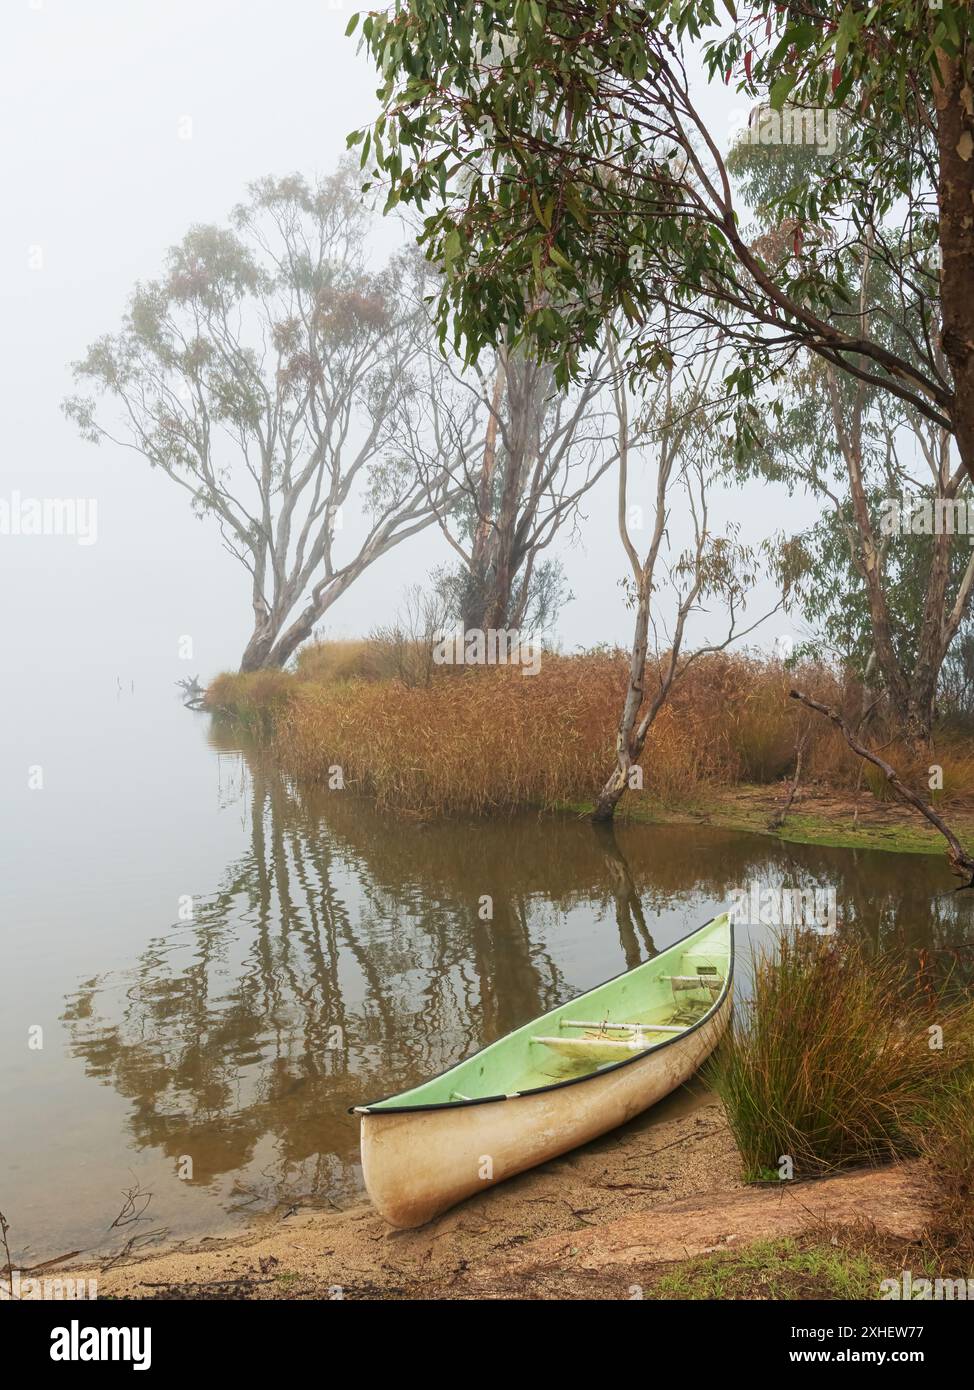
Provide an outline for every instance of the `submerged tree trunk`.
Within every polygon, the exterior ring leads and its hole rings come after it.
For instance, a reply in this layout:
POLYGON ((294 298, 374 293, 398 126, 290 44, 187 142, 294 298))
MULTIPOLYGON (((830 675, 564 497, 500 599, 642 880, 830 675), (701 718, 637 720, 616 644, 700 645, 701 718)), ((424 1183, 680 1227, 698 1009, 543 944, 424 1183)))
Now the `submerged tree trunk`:
POLYGON ((612 822, 618 803, 626 789, 628 778, 627 771, 620 766, 613 773, 603 788, 598 798, 591 818, 593 823, 597 825, 605 825, 612 822))

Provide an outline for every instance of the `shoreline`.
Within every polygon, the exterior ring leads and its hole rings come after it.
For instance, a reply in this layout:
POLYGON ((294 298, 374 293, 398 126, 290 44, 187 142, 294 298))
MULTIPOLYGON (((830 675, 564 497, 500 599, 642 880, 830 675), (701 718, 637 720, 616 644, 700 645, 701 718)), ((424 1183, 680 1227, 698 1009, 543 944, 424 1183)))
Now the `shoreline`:
MULTIPOLYGON (((946 855, 946 841, 913 810, 898 802, 881 802, 865 791, 857 802, 849 793, 816 786, 799 789, 784 825, 774 830, 767 824, 773 814, 783 806, 789 788, 787 783, 771 784, 745 784, 709 788, 706 794, 685 806, 675 805, 624 808, 619 823, 706 825, 760 835, 790 843, 816 845, 828 848, 868 849, 907 854, 946 855)), ((974 805, 953 805, 947 815, 959 838, 974 843, 974 805)), ((581 815, 591 808, 565 807, 581 815)))
POLYGON ((719 1101, 709 1096, 648 1128, 637 1121, 470 1200, 415 1231, 392 1230, 365 1200, 338 1213, 306 1209, 223 1238, 204 1238, 122 1259, 76 1260, 39 1270, 37 1278, 94 1281, 98 1298, 177 1299, 382 1299, 553 1299, 632 1298, 636 1286, 648 1297, 669 1297, 674 1280, 694 1278, 714 1260, 752 1265, 754 1249, 771 1240, 778 1263, 824 1243, 861 1262, 865 1251, 887 1250, 884 1259, 896 1263, 898 1246, 917 1247, 928 1219, 921 1199, 921 1165, 914 1162, 851 1171, 812 1182, 745 1185, 739 1178, 739 1159, 719 1101))
MULTIPOLYGON (((843 849, 868 849, 892 853, 946 856, 946 841, 915 810, 897 801, 880 801, 865 787, 857 797, 848 791, 814 783, 799 787, 784 824, 773 829, 768 821, 785 806, 791 787, 789 779, 771 783, 705 784, 685 801, 664 801, 631 793, 620 802, 614 825, 697 825, 757 835, 787 843, 843 849)), ((512 820, 519 815, 566 816, 580 820, 591 817, 595 801, 554 800, 549 806, 527 800, 519 806, 480 813, 431 812, 404 805, 395 814, 419 825, 446 823, 475 825, 484 820, 512 820)), ((258 754, 299 785, 320 786, 320 779, 291 771, 276 753, 272 737, 258 735, 247 722, 225 710, 207 712, 240 737, 250 742, 258 754)), ((950 805, 945 815, 961 840, 974 844, 974 799, 950 805)), ((343 794, 361 798, 381 814, 389 811, 373 793, 353 787, 343 789, 343 794)))
MULTIPOLYGON (((227 732, 252 742, 296 783, 364 795, 381 810, 431 822, 562 812, 589 816, 615 760, 616 721, 625 686, 622 654, 596 650, 569 655, 551 653, 535 678, 526 682, 502 665, 410 681, 395 672, 382 642, 320 642, 302 648, 293 670, 219 674, 208 686, 202 705, 227 732)), ((881 772, 859 759, 827 720, 804 727, 787 695, 796 676, 775 663, 742 654, 710 658, 694 667, 654 723, 638 768, 615 810, 618 823, 706 823, 812 845, 946 854, 946 842, 915 808, 898 802, 881 772), (792 800, 798 742, 802 742, 801 782, 792 800), (789 806, 784 827, 770 825, 789 806)), ((938 811, 962 840, 974 836, 974 741, 966 731, 943 725, 923 755, 885 729, 877 732, 901 778, 938 811)), ((834 674, 812 666, 801 675, 826 702, 840 700, 834 674)))
MULTIPOLYGON (((853 1171, 807 1182, 745 1185, 740 1178, 740 1158, 718 1098, 689 1084, 650 1113, 588 1145, 496 1187, 413 1232, 391 1230, 365 1200, 337 1212, 306 1205, 222 1236, 200 1235, 126 1255, 83 1253, 71 1260, 41 1264, 36 1278, 96 1281, 98 1297, 260 1299, 566 1298, 621 1297, 632 1283, 665 1290, 669 1277, 695 1278, 698 1261, 734 1255, 762 1241, 778 1242, 774 1259, 783 1261, 786 1242, 820 1242, 825 1228, 842 1227, 854 1260, 890 1240, 911 1244, 918 1269, 928 1216, 920 1195, 919 1160, 853 1171)), ((687 802, 657 803, 631 793, 619 809, 618 825, 700 826, 813 846, 943 855, 943 840, 907 806, 879 800, 865 787, 859 796, 812 782, 798 789, 784 826, 772 829, 769 820, 786 803, 790 781, 697 785, 687 802)), ((525 804, 519 812, 585 818, 592 805, 557 803, 546 807, 525 804)), ((960 835, 974 839, 974 808, 952 806, 949 817, 960 835)), ((479 821, 484 816, 404 813, 421 823, 479 821)), ((257 739, 260 755, 287 773, 270 739, 257 739)), ((352 796, 384 808, 362 788, 349 787, 352 796)), ((247 725, 225 715, 229 728, 248 737, 247 725)), ((501 809, 485 818, 508 818, 501 809)))

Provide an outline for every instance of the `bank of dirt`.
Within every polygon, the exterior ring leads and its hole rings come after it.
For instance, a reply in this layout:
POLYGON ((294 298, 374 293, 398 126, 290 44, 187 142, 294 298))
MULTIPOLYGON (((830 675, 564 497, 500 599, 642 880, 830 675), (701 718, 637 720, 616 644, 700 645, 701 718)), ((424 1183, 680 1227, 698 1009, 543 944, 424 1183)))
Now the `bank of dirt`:
MULTIPOLYGON (((899 853, 922 853, 946 856, 945 839, 911 807, 896 801, 880 801, 866 790, 857 795, 821 785, 800 788, 782 825, 772 827, 771 821, 783 810, 791 789, 788 781, 769 785, 739 784, 730 787, 710 786, 685 804, 629 803, 624 812, 633 819, 662 824, 700 824, 770 835, 794 843, 846 848, 867 848, 899 853)), ((974 810, 969 803, 955 803, 945 814, 951 826, 966 844, 974 842, 974 810)))
POLYGON ((850 1223, 907 1241, 919 1236, 925 1220, 913 1166, 903 1165, 842 1175, 817 1183, 746 1187, 739 1181, 739 1160, 719 1102, 712 1099, 647 1131, 630 1126, 469 1201, 417 1231, 393 1231, 366 1202, 341 1212, 300 1211, 227 1240, 204 1240, 134 1259, 71 1267, 70 1274, 98 1281, 98 1297, 255 1299, 298 1298, 384 1299, 623 1298, 644 1287, 651 1298, 654 1279, 677 1263, 708 1252, 738 1249, 757 1239, 801 1232, 811 1225, 850 1223))

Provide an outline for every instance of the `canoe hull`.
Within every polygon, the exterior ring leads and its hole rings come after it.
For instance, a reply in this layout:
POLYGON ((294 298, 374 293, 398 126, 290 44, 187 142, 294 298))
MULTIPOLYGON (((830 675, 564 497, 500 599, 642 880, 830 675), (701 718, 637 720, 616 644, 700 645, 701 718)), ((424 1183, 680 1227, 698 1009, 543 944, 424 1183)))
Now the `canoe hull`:
POLYGON ((629 1121, 687 1081, 716 1047, 730 1019, 732 993, 729 988, 719 1005, 700 1026, 624 1066, 576 1082, 501 1100, 467 1105, 385 1113, 375 1112, 361 1115, 361 1149, 365 1182, 373 1202, 387 1222, 400 1229, 420 1226, 464 1199, 569 1151, 629 1121))

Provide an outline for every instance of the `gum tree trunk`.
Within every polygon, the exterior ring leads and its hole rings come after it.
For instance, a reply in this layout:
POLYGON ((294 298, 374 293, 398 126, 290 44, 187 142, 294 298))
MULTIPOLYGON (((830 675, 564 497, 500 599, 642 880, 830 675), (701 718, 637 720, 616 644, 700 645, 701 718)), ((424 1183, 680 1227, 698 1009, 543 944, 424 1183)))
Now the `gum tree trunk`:
POLYGON ((617 764, 598 797, 592 816, 593 823, 604 824, 612 821, 617 805, 628 785, 630 770, 641 754, 645 740, 645 734, 640 738, 636 729, 636 723, 643 700, 650 610, 648 584, 641 584, 629 665, 629 681, 625 701, 616 736, 616 752, 617 764))
POLYGON ((956 58, 939 51, 940 80, 933 83, 939 153, 939 179, 938 194, 940 221, 942 326, 942 346, 953 375, 954 398, 952 413, 958 452, 968 474, 974 479, 974 100, 974 50, 969 44, 956 58))

